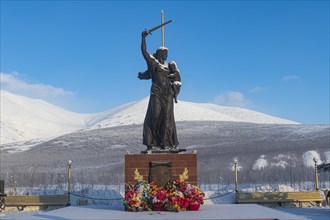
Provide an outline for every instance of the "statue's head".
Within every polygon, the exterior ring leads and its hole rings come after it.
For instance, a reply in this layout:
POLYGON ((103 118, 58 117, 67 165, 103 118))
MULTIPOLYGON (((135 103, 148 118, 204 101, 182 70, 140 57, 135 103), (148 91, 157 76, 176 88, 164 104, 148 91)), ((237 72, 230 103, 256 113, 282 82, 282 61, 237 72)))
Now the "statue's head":
POLYGON ((156 52, 155 54, 155 58, 159 60, 165 61, 167 59, 168 53, 168 49, 165 47, 159 47, 156 52))

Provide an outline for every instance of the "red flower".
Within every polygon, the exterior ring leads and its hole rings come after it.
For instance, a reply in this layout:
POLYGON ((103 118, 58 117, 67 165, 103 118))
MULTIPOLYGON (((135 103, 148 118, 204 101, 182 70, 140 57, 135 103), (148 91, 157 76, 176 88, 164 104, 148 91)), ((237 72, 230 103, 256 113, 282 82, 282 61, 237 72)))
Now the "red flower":
POLYGON ((181 192, 184 192, 186 190, 186 186, 181 186, 180 189, 181 192))
POLYGON ((186 209, 189 205, 189 200, 185 198, 180 198, 179 200, 179 204, 181 208, 185 208, 186 209))

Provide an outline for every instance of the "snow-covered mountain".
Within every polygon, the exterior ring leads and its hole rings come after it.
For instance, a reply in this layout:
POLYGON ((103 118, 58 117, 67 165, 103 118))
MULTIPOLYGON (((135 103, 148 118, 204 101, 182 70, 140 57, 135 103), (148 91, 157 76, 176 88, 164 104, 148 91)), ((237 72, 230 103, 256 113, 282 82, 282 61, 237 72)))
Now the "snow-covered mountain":
POLYGON ((14 142, 26 141, 34 139, 45 139, 55 137, 85 128, 85 120, 91 115, 75 113, 65 110, 41 100, 29 98, 13 94, 0 89, 1 111, 0 125, 1 131, 1 144, 4 144, 14 142))
MULTIPOLYGON (((141 100, 123 105, 119 107, 103 112, 94 114, 81 114, 72 112, 65 110, 41 100, 15 95, 6 91, 1 90, 1 118, 0 122, 1 128, 1 144, 40 139, 50 138, 73 132, 82 129, 92 130, 94 129, 112 127, 127 125, 142 124, 146 113, 149 98, 147 97, 141 100)), ((175 117, 176 121, 214 121, 243 122, 269 124, 298 124, 295 122, 271 116, 261 113, 241 108, 233 107, 225 107, 213 104, 205 104, 180 101, 175 107, 175 117)))
MULTIPOLYGON (((275 117, 262 113, 242 108, 234 107, 226 107, 208 103, 196 103, 181 101, 175 105, 175 121, 217 121, 238 122, 242 122, 264 124, 299 124, 299 123, 292 121, 275 117)), ((144 98, 144 99, 124 105, 114 109, 100 113, 96 116, 87 120, 88 129, 103 128, 127 125, 142 124, 146 113, 149 97, 144 98)))

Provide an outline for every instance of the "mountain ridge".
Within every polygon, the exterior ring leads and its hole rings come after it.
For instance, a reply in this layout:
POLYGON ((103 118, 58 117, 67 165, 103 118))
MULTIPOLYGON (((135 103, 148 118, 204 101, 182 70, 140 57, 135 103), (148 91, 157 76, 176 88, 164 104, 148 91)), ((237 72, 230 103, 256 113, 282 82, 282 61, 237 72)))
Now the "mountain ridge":
POLYGON ((92 115, 86 114, 85 115, 65 110, 49 103, 39 99, 34 99, 13 94, 2 89, 0 92, 1 110, 1 118, 0 123, 1 127, 1 144, 3 144, 20 141, 28 141, 34 139, 40 139, 54 137, 84 128, 84 121, 92 115))
MULTIPOLYGON (((84 114, 68 111, 56 106, 42 100, 29 98, 13 94, 4 90, 0 90, 1 100, 1 118, 0 122, 1 128, 1 144, 5 144, 26 141, 30 141, 36 139, 47 139, 59 136, 80 130, 89 130, 126 125, 142 124, 146 113, 149 97, 133 102, 128 103, 99 113, 89 114, 84 114)), ((208 103, 197 103, 182 101, 175 105, 175 117, 176 121, 216 121, 239 122, 257 123, 266 124, 300 124, 292 121, 275 117, 262 113, 246 109, 235 107, 226 107, 208 103)))
MULTIPOLYGON (((227 107, 209 103, 196 103, 183 101, 179 101, 179 103, 174 106, 175 121, 223 121, 242 122, 264 124, 298 124, 300 123, 272 116, 262 113, 238 107, 227 107)), ((107 111, 99 114, 103 114, 103 120, 98 120, 98 122, 94 124, 90 123, 88 130, 92 129, 101 128, 114 127, 124 125, 142 124, 147 110, 149 97, 146 97, 135 102, 132 102, 116 108, 118 111, 107 111)))

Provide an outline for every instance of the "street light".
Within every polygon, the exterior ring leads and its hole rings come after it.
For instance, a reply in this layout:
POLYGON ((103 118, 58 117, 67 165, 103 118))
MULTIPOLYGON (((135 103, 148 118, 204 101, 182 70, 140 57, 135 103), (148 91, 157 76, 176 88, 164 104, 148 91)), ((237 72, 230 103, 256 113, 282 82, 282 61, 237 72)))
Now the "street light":
POLYGON ((237 194, 238 190, 238 178, 237 167, 237 163, 238 163, 237 159, 234 159, 234 164, 235 178, 235 191, 237 194))
POLYGON ((319 189, 318 184, 319 186, 318 179, 318 170, 317 166, 318 158, 317 157, 313 157, 313 160, 315 164, 315 188, 317 192, 319 189))
POLYGON ((70 159, 68 162, 68 201, 67 206, 71 206, 70 195, 71 191, 70 193, 70 185, 71 171, 71 166, 72 162, 70 159))

